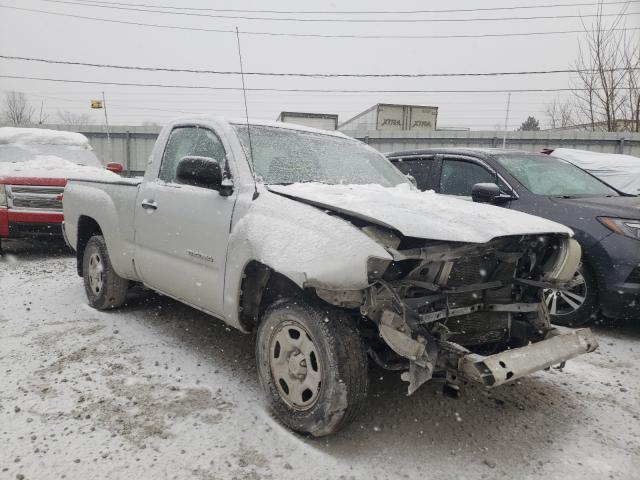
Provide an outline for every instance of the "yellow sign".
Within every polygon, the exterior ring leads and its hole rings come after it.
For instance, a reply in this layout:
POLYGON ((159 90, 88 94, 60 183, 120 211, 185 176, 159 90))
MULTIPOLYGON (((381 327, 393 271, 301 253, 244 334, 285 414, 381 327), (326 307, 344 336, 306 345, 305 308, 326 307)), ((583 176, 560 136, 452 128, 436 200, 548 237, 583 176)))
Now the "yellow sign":
POLYGON ((91 103, 91 108, 94 109, 101 109, 103 108, 103 104, 102 100, 92 100, 91 103))

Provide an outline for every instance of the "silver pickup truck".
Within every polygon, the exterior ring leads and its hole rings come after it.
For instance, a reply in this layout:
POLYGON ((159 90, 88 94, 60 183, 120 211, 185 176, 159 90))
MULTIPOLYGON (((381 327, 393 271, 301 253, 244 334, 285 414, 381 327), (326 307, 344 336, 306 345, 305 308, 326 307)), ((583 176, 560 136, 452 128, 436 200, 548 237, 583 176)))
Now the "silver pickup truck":
POLYGON ((319 436, 333 433, 353 419, 364 403, 368 388, 368 361, 401 373, 411 394, 427 380, 440 380, 451 394, 469 380, 492 388, 595 349, 598 344, 589 329, 560 330, 551 325, 541 291, 571 280, 582 255, 568 227, 518 212, 417 191, 381 154, 362 143, 341 134, 280 123, 227 121, 204 115, 175 120, 161 131, 143 178, 106 181, 70 180, 64 191, 64 233, 76 256, 90 305, 100 310, 123 306, 130 284, 137 282, 215 316, 244 332, 256 332, 256 355, 259 377, 277 418, 294 430, 319 436))

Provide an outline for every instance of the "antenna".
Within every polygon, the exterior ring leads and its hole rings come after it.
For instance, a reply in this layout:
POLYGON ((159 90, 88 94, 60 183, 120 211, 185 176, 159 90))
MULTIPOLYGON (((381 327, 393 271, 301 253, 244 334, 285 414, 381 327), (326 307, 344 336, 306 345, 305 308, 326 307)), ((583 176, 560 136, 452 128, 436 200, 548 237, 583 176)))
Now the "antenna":
POLYGON ((502 148, 505 149, 506 147, 506 143, 508 124, 510 110, 511 92, 508 93, 508 98, 506 110, 505 122, 503 135, 503 139, 502 148))
POLYGON ((104 90, 102 93, 102 97, 105 119, 106 132, 107 138, 108 152, 108 161, 112 162, 113 156, 113 150, 111 140, 109 124, 107 110, 107 105, 104 90))
POLYGON ((236 31, 238 50, 240 65, 240 70, 242 82, 242 87, 244 102, 245 111, 245 115, 247 130, 249 146, 250 160, 253 178, 254 180, 254 191, 252 199, 255 200, 259 195, 255 173, 255 167, 253 155, 252 143, 248 113, 247 101, 245 83, 241 51, 240 40, 238 28, 236 25, 236 31))

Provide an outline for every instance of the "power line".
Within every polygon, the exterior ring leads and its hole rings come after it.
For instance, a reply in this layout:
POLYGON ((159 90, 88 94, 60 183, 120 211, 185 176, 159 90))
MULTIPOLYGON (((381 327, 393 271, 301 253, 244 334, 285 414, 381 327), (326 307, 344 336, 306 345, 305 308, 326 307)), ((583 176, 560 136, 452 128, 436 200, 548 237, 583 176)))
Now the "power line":
MULTIPOLYGON (((365 14, 402 14, 439 13, 461 13, 485 11, 503 11, 548 8, 575 7, 588 6, 599 6, 601 2, 593 2, 561 4, 528 5, 501 7, 493 7, 450 9, 412 10, 360 11, 331 11, 271 10, 231 9, 189 7, 180 7, 118 2, 108 2, 92 0, 85 0, 86 3, 131 6, 146 8, 161 8, 167 10, 179 10, 202 11, 224 12, 247 13, 288 14, 319 14, 323 15, 334 14, 350 14, 354 15, 365 14)), ((625 0, 602 3, 603 6, 618 5, 622 4, 635 3, 640 0, 625 0)))
MULTIPOLYGON (((547 88, 529 89, 490 89, 468 90, 459 89, 445 90, 440 89, 428 90, 382 90, 356 89, 302 89, 268 88, 252 87, 245 90, 260 92, 286 92, 349 93, 425 93, 520 93, 584 91, 584 88, 563 88, 551 89, 547 88)), ((103 81, 94 81, 70 79, 59 79, 40 77, 9 75, 2 74, 0 78, 46 81, 52 82, 99 85, 130 86, 142 87, 175 88, 205 90, 232 91, 242 91, 241 87, 219 87, 200 85, 156 84, 152 83, 135 83, 103 81)), ((623 90, 630 88, 624 87, 623 90)))
MULTIPOLYGON (((468 39, 535 36, 565 34, 591 33, 595 30, 576 29, 576 30, 545 31, 539 32, 523 32, 484 34, 461 34, 431 35, 379 35, 337 34, 297 33, 291 32, 239 31, 245 35, 276 37, 311 38, 334 39, 407 39, 413 40, 418 39, 468 39)), ((235 30, 192 27, 174 25, 146 23, 86 16, 4 5, 0 5, 0 8, 71 18, 126 25, 187 31, 218 33, 235 33, 235 30)), ((640 28, 615 28, 610 31, 636 31, 640 28)))
MULTIPOLYGON (((110 98, 119 99, 124 96, 133 95, 137 97, 151 94, 152 98, 145 100, 153 103, 176 104, 182 105, 195 104, 200 105, 209 103, 216 104, 232 104, 237 105, 237 100, 231 100, 226 95, 224 99, 204 97, 202 92, 194 93, 163 92, 160 96, 157 92, 123 92, 119 91, 110 94, 110 98), (172 94, 175 98, 166 98, 172 94)), ((68 92, 64 95, 74 95, 81 98, 59 98, 49 96, 60 92, 38 90, 38 92, 30 91, 28 95, 32 95, 80 103, 86 103, 86 92, 68 92)), ((316 95, 292 95, 289 97, 303 97, 295 100, 288 98, 284 102, 289 105, 310 105, 329 106, 329 99, 306 100, 316 95)), ((440 108, 446 108, 447 111, 468 112, 469 100, 454 101, 443 98, 438 101, 440 108), (461 109, 451 108, 450 105, 461 106, 461 109)), ((336 99, 336 106, 361 106, 365 100, 359 99, 336 99)), ((520 101, 514 102, 519 106, 540 106, 540 101, 520 101)), ((496 106, 496 102, 478 100, 473 102, 473 106, 482 105, 496 106)), ((254 99, 251 104, 261 104, 265 105, 272 104, 274 100, 260 100, 254 99)), ((504 107, 494 109, 490 108, 482 108, 482 111, 495 111, 504 112, 504 107)), ((12 89, 0 89, 4 93, 12 91, 12 89)), ((218 92, 211 92, 204 95, 212 95, 218 92)), ((123 102, 129 99, 122 98, 123 102)))
POLYGON ((470 22, 499 21, 536 20, 605 17, 616 17, 639 14, 640 12, 602 13, 581 15, 577 14, 551 15, 543 15, 524 17, 495 17, 453 18, 437 19, 433 18, 423 19, 418 18, 396 19, 385 18, 381 19, 356 19, 322 18, 315 19, 295 17, 288 18, 278 17, 266 17, 235 15, 195 13, 173 11, 169 12, 160 10, 106 5, 67 0, 39 0, 50 3, 86 6, 97 8, 104 8, 114 10, 135 11, 139 12, 211 18, 241 20, 291 22, 350 23, 447 23, 470 22))
MULTIPOLYGON (((437 77, 479 77, 512 76, 570 73, 592 73, 596 70, 584 69, 556 69, 551 70, 514 71, 508 72, 479 72, 439 73, 422 73, 408 74, 404 73, 390 74, 321 73, 262 72, 244 72, 245 75, 258 76, 328 78, 414 78, 437 77)), ((158 72, 185 73, 229 75, 240 75, 240 71, 228 71, 159 67, 132 66, 109 64, 90 63, 86 62, 48 59, 40 58, 4 55, 0 55, 0 59, 14 60, 76 66, 83 66, 97 68, 107 68, 127 70, 158 72)), ((612 71, 629 70, 623 67, 606 70, 612 71)), ((640 70, 640 67, 632 67, 631 70, 640 70)))
MULTIPOLYGON (((536 70, 513 72, 488 72, 430 73, 301 73, 279 72, 244 72, 245 75, 272 77, 300 77, 323 78, 412 78, 439 77, 491 77, 515 75, 536 75, 566 73, 592 73, 596 70, 582 69, 557 69, 555 70, 536 70)), ((195 73, 222 75, 240 75, 239 71, 209 70, 202 70, 187 68, 148 67, 81 62, 66 60, 54 60, 45 58, 23 57, 12 55, 0 55, 0 59, 11 60, 18 60, 30 62, 37 62, 60 65, 68 65, 98 68, 113 68, 123 70, 136 70, 148 72, 195 73)), ((610 71, 629 70, 623 67, 606 70, 610 71)), ((632 67, 631 70, 640 70, 640 67, 632 67)))

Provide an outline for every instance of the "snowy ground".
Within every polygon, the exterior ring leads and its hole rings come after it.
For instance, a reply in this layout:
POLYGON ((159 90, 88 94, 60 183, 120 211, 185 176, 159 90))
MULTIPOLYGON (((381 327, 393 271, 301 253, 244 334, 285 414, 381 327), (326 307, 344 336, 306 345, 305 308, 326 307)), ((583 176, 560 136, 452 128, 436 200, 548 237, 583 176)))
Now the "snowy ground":
POLYGON ((371 370, 372 387, 366 413, 350 427, 333 438, 313 439, 300 437, 280 427, 267 413, 256 381, 252 339, 195 310, 149 292, 138 292, 126 308, 104 314, 87 307, 81 280, 76 274, 72 254, 40 246, 4 243, 11 255, 0 266, 0 479, 70 478, 211 479, 364 478, 492 479, 511 478, 578 479, 640 478, 640 355, 640 323, 596 328, 601 350, 569 363, 563 371, 544 372, 490 392, 468 386, 459 401, 443 397, 438 386, 428 384, 411 397, 404 396, 405 386, 394 373, 371 370))

